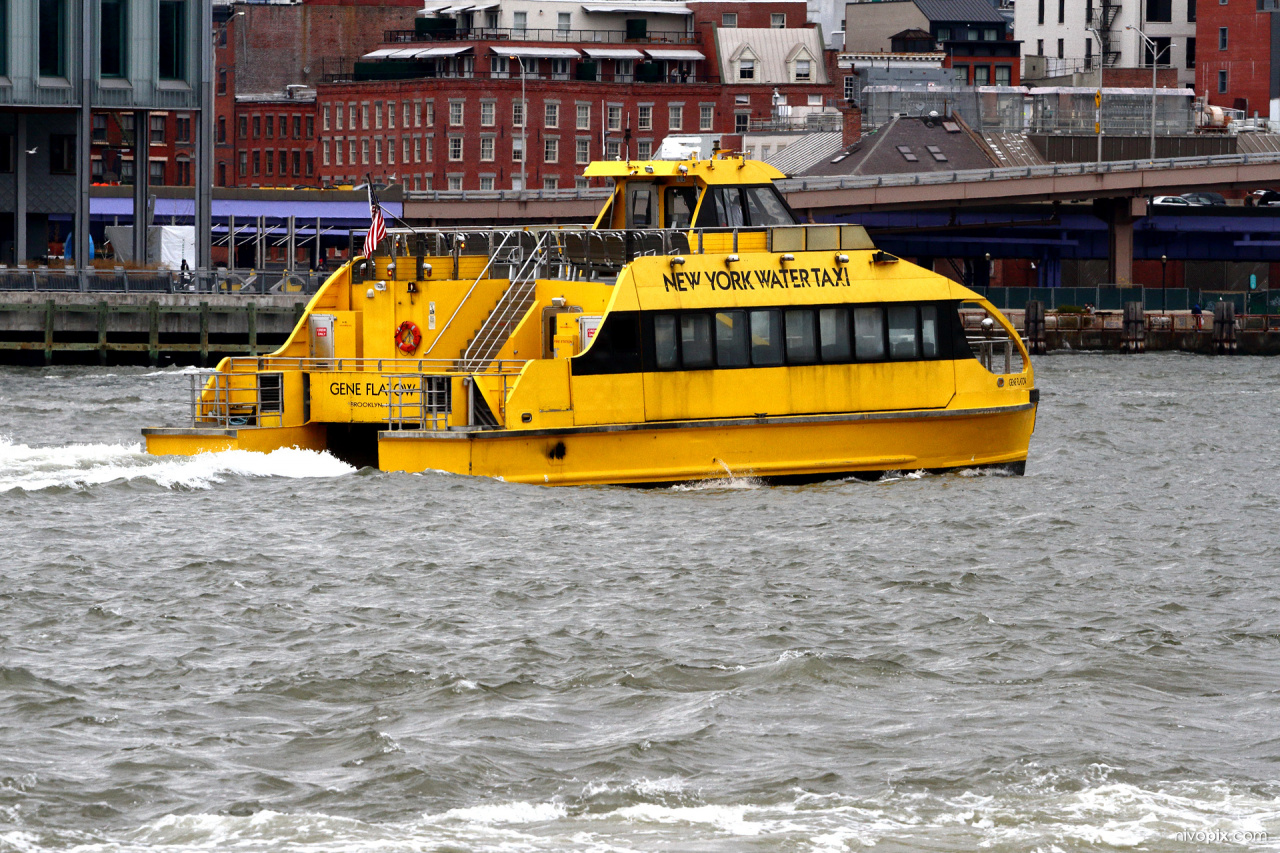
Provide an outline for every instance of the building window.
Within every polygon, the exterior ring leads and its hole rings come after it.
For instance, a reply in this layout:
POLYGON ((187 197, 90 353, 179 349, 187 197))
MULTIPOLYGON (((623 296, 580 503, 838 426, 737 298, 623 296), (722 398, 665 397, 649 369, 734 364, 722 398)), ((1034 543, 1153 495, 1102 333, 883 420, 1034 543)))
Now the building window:
POLYGON ((615 82, 632 82, 634 78, 634 60, 628 59, 619 59, 615 61, 615 82))
POLYGON ((274 138, 274 115, 265 115, 265 138, 270 139, 274 138))
POLYGON ((1037 24, 1041 25, 1045 25, 1045 0, 1038 0, 1037 24))
POLYGON ((771 28, 786 28, 786 17, 785 13, 771 13, 771 28))
POLYGON ((360 141, 361 155, 361 165, 367 165, 370 163, 370 146, 368 138, 360 141))
POLYGON ((1167 23, 1172 21, 1172 0, 1147 0, 1146 17, 1147 22, 1167 23))
POLYGON ((305 118, 305 136, 308 140, 313 139, 315 135, 314 116, 308 114, 305 118))
POLYGON ((1218 93, 1227 93, 1228 77, 1228 73, 1225 69, 1218 72, 1218 93))
POLYGON ((1036 45, 1037 43, 1036 56, 1044 56, 1044 39, 1037 39, 1036 45))
POLYGON ((648 140, 642 140, 637 143, 637 154, 639 159, 644 160, 650 159, 652 155, 652 142, 648 140))
POLYGON ((619 105, 609 105, 607 109, 607 130, 612 131, 621 130, 622 112, 622 107, 619 105))
POLYGON ((513 100, 512 105, 512 124, 516 127, 523 127, 524 123, 524 102, 520 100, 513 100))
POLYGON ((937 30, 937 35, 936 37, 938 41, 947 41, 952 39, 951 27, 939 27, 937 30))
MULTIPOLYGON (((92 116, 92 140, 96 142, 107 140, 107 118, 105 114, 95 112, 92 116)), ((0 171, 8 171, 1 168, 0 171)))
POLYGON ((795 63, 795 78, 797 82, 809 82, 811 79, 811 60, 797 60, 795 63))
POLYGON ((402 155, 401 162, 407 164, 411 162, 411 142, 410 137, 407 135, 402 138, 402 155))
POLYGON ((1228 50, 1228 27, 1220 27, 1218 33, 1219 50, 1228 50))
POLYGON ((65 77, 67 73, 66 58, 66 50, 68 18, 66 0, 39 0, 39 23, 38 36, 39 70, 40 76, 65 77))
POLYGON ((490 58, 490 77, 497 79, 505 79, 509 77, 509 62, 507 57, 499 57, 495 56, 490 58))
POLYGON ((1066 0, 1058 0, 1058 23, 1061 24, 1065 23, 1065 10, 1066 0))
POLYGON ((0 0, 0 76, 4 76, 8 74, 7 58, 7 51, 9 36, 8 13, 8 7, 7 0, 0 0))
POLYGON ((480 178, 480 191, 493 191, 495 188, 495 177, 491 175, 482 175, 480 178))
POLYGON ((737 13, 722 13, 721 27, 726 28, 737 28, 737 13))
MULTIPOLYGON (((272 176, 274 172, 274 150, 269 149, 265 151, 265 175, 272 176)), ((282 165, 282 172, 283 170, 283 162, 282 165)))
POLYGON ((559 105, 554 103, 545 104, 544 126, 547 128, 558 128, 559 105))
POLYGON ((678 131, 682 129, 682 123, 683 109, 682 105, 676 105, 674 104, 669 106, 669 120, 668 122, 669 130, 678 131))
POLYGON ((512 161, 516 163, 522 163, 524 160, 523 152, 524 148, 524 140, 519 137, 512 137, 512 161))
POLYGON ((983 28, 983 41, 998 41, 998 30, 995 28, 983 28))
POLYGON ((1187 9, 1187 21, 1191 23, 1196 22, 1196 0, 1188 0, 1187 9))
POLYGON ((495 139, 491 136, 485 136, 480 138, 480 153, 479 158, 481 161, 490 162, 495 159, 495 139))
POLYGON ((429 100, 425 102, 425 117, 424 121, 427 126, 433 126, 435 121, 435 112, 434 101, 429 100))
POLYGON ((462 126, 464 117, 464 105, 462 101, 451 101, 449 105, 449 126, 462 126))
POLYGON ((570 77, 570 63, 568 59, 562 58, 553 58, 551 61, 551 79, 556 80, 568 80, 570 77))
POLYGON ((708 104, 702 104, 700 107, 700 118, 699 129, 703 131, 709 131, 713 129, 714 109, 714 105, 708 104))
POLYGON ((188 116, 179 116, 175 118, 175 141, 179 143, 190 143, 192 139, 191 129, 192 125, 192 119, 188 116))
POLYGON ((609 160, 616 161, 620 159, 620 143, 616 141, 610 141, 606 143, 606 159, 609 160))
POLYGON ((248 139, 248 116, 240 115, 238 122, 238 135, 240 139, 248 139))
POLYGON ((590 147, 591 141, 588 139, 577 139, 575 146, 575 163, 579 165, 590 164, 590 147))
MULTIPOLYGON (((413 141, 413 162, 418 163, 422 161, 421 146, 422 141, 420 137, 415 137, 413 141)), ((406 161, 409 159, 406 153, 406 161)))
POLYGON ((161 79, 184 80, 187 75, 187 48, 189 41, 188 35, 187 14, 188 8, 185 0, 160 0, 159 9, 159 45, 158 74, 161 79))
POLYGON ((1064 48, 1065 50, 1064 39, 1057 39, 1057 58, 1061 59, 1065 57, 1064 48))
POLYGON ((413 127, 420 127, 422 123, 422 102, 416 100, 413 104, 413 127))
POLYGON ((485 101, 480 104, 481 114, 480 125, 486 127, 491 127, 495 125, 496 121, 496 104, 491 101, 485 101))
POLYGON ((76 140, 75 135, 56 135, 50 135, 50 163, 49 170, 51 174, 75 174, 76 170, 75 166, 76 140))
POLYGON ((559 32, 566 33, 570 31, 571 17, 570 13, 566 12, 559 12, 557 19, 557 28, 559 32))
POLYGON ((226 116, 219 116, 218 121, 217 142, 224 145, 227 141, 226 124, 226 116))
POLYGON ((750 113, 740 112, 735 113, 735 133, 740 134, 747 133, 749 129, 750 113))
POLYGON ((348 161, 349 165, 356 165, 357 161, 357 143, 355 138, 348 138, 348 146, 347 150, 348 156, 348 161))
POLYGON ((434 137, 429 136, 425 138, 424 145, 424 160, 427 162, 431 162, 434 155, 434 137))
POLYGON ((512 38, 520 39, 525 37, 527 25, 527 12, 518 11, 513 13, 513 27, 512 38))
POLYGON ((985 86, 989 84, 990 67, 985 65, 974 66, 974 86, 985 86))
POLYGON ((299 177, 301 174, 301 152, 295 148, 291 154, 291 172, 294 177, 299 177))
POLYGON ((543 191, 554 191, 558 190, 558 176, 545 176, 543 180, 543 191))
POLYGON ((589 130, 591 125, 591 106, 588 104, 578 104, 576 109, 577 115, 576 127, 580 130, 589 130))
POLYGON ((374 128, 379 130, 383 128, 383 103, 378 101, 373 103, 374 123, 374 128))
POLYGON ((454 135, 449 137, 448 160, 456 162, 463 160, 463 137, 454 135))
POLYGON ((164 161, 151 161, 149 164, 149 180, 152 186, 163 186, 165 183, 165 165, 164 161))
POLYGON ((1189 69, 1195 69, 1196 37, 1191 37, 1187 39, 1186 50, 1186 67, 1189 69))
POLYGON ((739 79, 744 80, 753 80, 755 76, 754 71, 754 59, 741 59, 739 62, 739 79))
POLYGON ((307 177, 313 176, 315 170, 314 153, 312 150, 308 149, 305 156, 305 173, 307 177))
POLYGON ((1151 39, 1155 44, 1154 55, 1149 45, 1144 44, 1144 57, 1146 67, 1158 66, 1162 64, 1170 64, 1172 41, 1170 37, 1158 37, 1151 39))
POLYGON ((378 165, 382 165, 383 155, 383 139, 380 137, 375 137, 374 142, 374 163, 378 165))
POLYGON ((331 164, 331 145, 330 140, 324 139, 322 142, 322 156, 321 160, 322 164, 327 167, 331 164))
POLYGON ((150 130, 149 139, 152 144, 163 144, 165 141, 165 127, 166 117, 163 115, 153 115, 149 117, 149 124, 150 130))
POLYGON ((1011 66, 1005 65, 997 65, 995 68, 995 85, 1000 86, 1011 86, 1011 66))
MULTIPOLYGON (((99 30, 100 56, 100 71, 103 77, 123 77, 126 73, 126 17, 124 0, 101 0, 99 30)), ((225 74, 220 79, 225 91, 225 74)))
POLYGON ((460 191, 463 189, 462 184, 463 181, 462 176, 454 175, 449 175, 447 178, 447 185, 449 190, 454 191, 460 191))
POLYGON ((640 105, 638 108, 638 129, 643 131, 652 130, 652 105, 640 105))
POLYGON ((544 163, 552 164, 558 162, 558 152, 559 140, 556 138, 548 138, 544 140, 544 163))

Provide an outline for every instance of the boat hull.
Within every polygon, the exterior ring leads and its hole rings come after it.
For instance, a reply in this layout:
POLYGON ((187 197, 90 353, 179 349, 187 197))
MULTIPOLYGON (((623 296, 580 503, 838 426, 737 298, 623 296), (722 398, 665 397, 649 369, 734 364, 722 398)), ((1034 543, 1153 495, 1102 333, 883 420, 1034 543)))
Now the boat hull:
POLYGON ((379 469, 390 471, 417 472, 433 470, 498 478, 511 482, 557 485, 612 484, 657 484, 727 477, 758 477, 773 480, 814 480, 890 470, 941 470, 1002 465, 1021 472, 1035 420, 1036 403, 987 409, 941 410, 786 418, 761 418, 544 430, 451 432, 385 431, 378 434, 379 469))

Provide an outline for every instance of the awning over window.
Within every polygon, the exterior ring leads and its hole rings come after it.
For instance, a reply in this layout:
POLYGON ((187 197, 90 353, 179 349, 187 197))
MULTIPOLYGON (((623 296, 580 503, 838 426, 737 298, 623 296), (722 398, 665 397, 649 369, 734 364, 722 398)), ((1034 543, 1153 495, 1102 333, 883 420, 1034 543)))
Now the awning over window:
POLYGON ((697 50, 691 49, 649 49, 645 51, 650 58, 657 60, 692 61, 693 60, 705 60, 706 58, 704 54, 697 50))
POLYGON ((577 58, 581 56, 578 50, 570 48, 544 47, 539 46, 537 47, 506 47, 502 48, 492 47, 492 52, 497 55, 515 56, 523 58, 577 58))
POLYGON ((385 48, 376 50, 362 56, 364 60, 385 58, 397 53, 399 49, 393 48, 385 48))
POLYGON ((640 51, 633 49, 619 49, 585 48, 584 51, 590 57, 596 59, 644 59, 643 55, 640 51))
POLYGON ((588 12, 607 13, 652 14, 692 15, 692 11, 688 7, 659 3, 649 6, 618 4, 597 4, 583 5, 583 9, 588 12))
POLYGON ((448 45, 446 46, 416 47, 410 48, 385 48, 374 51, 361 57, 362 60, 383 59, 406 59, 453 56, 471 50, 472 45, 448 45))

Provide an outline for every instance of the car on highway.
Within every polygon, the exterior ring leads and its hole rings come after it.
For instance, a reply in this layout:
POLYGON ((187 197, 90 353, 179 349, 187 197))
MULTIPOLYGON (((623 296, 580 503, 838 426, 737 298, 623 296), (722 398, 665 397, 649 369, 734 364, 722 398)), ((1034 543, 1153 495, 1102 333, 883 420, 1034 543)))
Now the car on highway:
POLYGON ((1194 206, 1190 201, 1181 196, 1155 196, 1152 200, 1152 205, 1157 207, 1184 208, 1190 208, 1194 206))
POLYGON ((1193 205, 1200 206, 1225 206, 1227 203, 1223 196, 1214 192, 1199 191, 1195 192, 1182 193, 1180 196, 1188 201, 1193 205))
POLYGON ((1246 206, 1256 206, 1260 207, 1275 206, 1280 206, 1280 191, 1269 189, 1260 189, 1252 192, 1246 198, 1246 206))

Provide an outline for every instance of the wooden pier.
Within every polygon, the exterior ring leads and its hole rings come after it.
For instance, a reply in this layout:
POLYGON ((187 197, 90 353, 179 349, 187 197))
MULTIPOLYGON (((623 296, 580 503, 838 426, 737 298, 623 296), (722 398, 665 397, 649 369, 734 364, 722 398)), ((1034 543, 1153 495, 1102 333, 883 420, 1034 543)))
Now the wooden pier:
POLYGON ((36 365, 59 363, 210 364, 227 355, 259 355, 273 351, 287 339, 302 314, 308 297, 295 293, 243 295, 158 293, 0 292, 0 363, 36 365))

